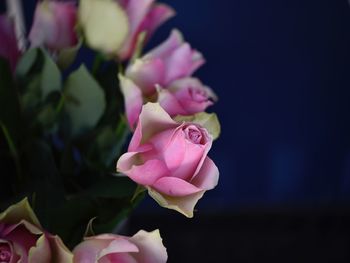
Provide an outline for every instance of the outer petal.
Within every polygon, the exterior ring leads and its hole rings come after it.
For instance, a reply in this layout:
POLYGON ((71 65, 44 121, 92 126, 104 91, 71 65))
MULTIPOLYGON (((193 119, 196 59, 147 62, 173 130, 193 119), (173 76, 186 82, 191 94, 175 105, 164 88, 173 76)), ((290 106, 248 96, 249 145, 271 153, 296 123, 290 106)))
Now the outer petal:
POLYGON ((104 239, 99 239, 95 240, 91 239, 88 239, 79 244, 75 247, 73 251, 74 257, 73 262, 76 263, 86 263, 84 262, 92 263, 96 263, 99 255, 100 251, 107 247, 112 240, 110 239, 102 240, 104 239))
POLYGON ((157 58, 153 59, 139 59, 134 62, 131 66, 129 66, 126 72, 126 76, 134 81, 135 84, 139 86, 145 96, 149 96, 153 95, 156 91, 156 84, 162 85, 164 81, 165 75, 165 68, 164 64, 162 60, 157 58))
POLYGON ((149 39, 153 34, 156 29, 166 21, 175 15, 175 11, 170 6, 163 4, 155 4, 145 18, 141 25, 139 31, 140 32, 146 31, 147 33, 147 39, 149 39))
POLYGON ((126 109, 125 109, 129 125, 132 129, 133 129, 140 115, 143 103, 142 93, 138 86, 131 80, 122 76, 123 75, 119 75, 120 84, 121 90, 124 96, 125 105, 126 109))
MULTIPOLYGON (((28 263, 46 263, 51 261, 52 262, 54 260, 51 260, 51 254, 50 245, 44 234, 37 240, 36 246, 30 248, 29 252, 28 253, 28 263)), ((69 262, 68 260, 67 263, 69 262)))
POLYGON ((197 193, 195 193, 191 195, 180 197, 172 197, 164 195, 161 194, 149 187, 148 188, 148 192, 151 197, 161 206, 166 208, 175 210, 179 212, 187 217, 192 218, 193 216, 193 211, 195 206, 198 201, 203 195, 205 191, 204 190, 197 193))
POLYGON ((138 246, 140 253, 131 253, 136 259, 138 263, 166 263, 168 257, 166 249, 163 244, 162 239, 160 235, 159 230, 156 230, 151 233, 141 230, 129 239, 138 246))
POLYGON ((47 239, 49 240, 51 251, 51 260, 52 262, 61 263, 69 263, 73 262, 73 253, 69 250, 58 236, 54 236, 50 234, 47 234, 47 239))
POLYGON ((196 176, 192 179, 191 183, 197 187, 205 190, 209 190, 214 188, 218 183, 219 177, 219 171, 217 167, 212 160, 208 157, 207 156, 201 168, 196 176))
POLYGON ((182 106, 178 100, 173 93, 172 93, 168 90, 163 88, 158 90, 158 99, 157 101, 164 109, 170 116, 183 115, 187 115, 187 112, 182 106))
POLYGON ((170 84, 173 81, 180 78, 188 76, 192 73, 191 68, 192 70, 192 51, 190 46, 188 43, 184 43, 186 44, 183 44, 172 53, 166 60, 166 72, 165 81, 166 85, 170 84))
POLYGON ((174 197, 181 197, 191 195, 202 191, 202 189, 198 188, 195 186, 179 178, 173 177, 163 177, 159 179, 152 185, 153 189, 163 195, 163 194, 167 196, 174 197))
MULTIPOLYGON (((137 183, 145 186, 154 184, 158 179, 164 176, 168 176, 170 173, 163 161, 157 160, 150 160, 143 163, 145 164, 139 165, 133 165, 130 170, 122 172, 125 174, 137 183)), ((123 155, 121 158, 122 162, 123 160, 123 155)))
POLYGON ((149 52, 146 56, 147 57, 153 58, 157 57, 163 59, 164 59, 169 56, 175 50, 182 45, 184 41, 183 38, 182 34, 178 30, 174 29, 171 33, 167 40, 166 40, 160 45, 154 49, 149 52))
POLYGON ((20 55, 20 52, 17 45, 17 42, 13 23, 11 19, 4 15, 0 15, 0 40, 1 38, 0 45, 0 56, 6 58, 10 63, 10 65, 12 69, 12 71, 14 70, 17 62, 20 55))
POLYGON ((23 199, 23 200, 16 204, 11 206, 4 211, 4 212, 0 214, 0 222, 8 224, 17 224, 23 220, 24 220, 38 227, 41 227, 39 221, 31 208, 27 198, 23 199))
POLYGON ((122 47, 118 52, 118 56, 123 60, 130 56, 134 47, 139 29, 142 22, 145 18, 150 9, 151 5, 153 4, 154 0, 129 0, 125 6, 130 26, 129 33, 122 47))
MULTIPOLYGON (((167 129, 171 129, 175 128, 180 125, 174 121, 158 103, 148 103, 143 106, 141 113, 139 117, 139 122, 136 128, 135 134, 139 130, 137 129, 141 129, 142 138, 140 144, 147 142, 152 136, 158 133, 167 129)), ((132 138, 131 145, 133 142, 134 138, 132 138)))

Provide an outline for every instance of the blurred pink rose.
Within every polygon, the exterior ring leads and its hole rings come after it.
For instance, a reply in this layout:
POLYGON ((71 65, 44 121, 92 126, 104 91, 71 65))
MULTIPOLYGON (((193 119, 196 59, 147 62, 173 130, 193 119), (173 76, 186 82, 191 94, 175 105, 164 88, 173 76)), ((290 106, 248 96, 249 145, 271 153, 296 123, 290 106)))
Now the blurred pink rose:
POLYGON ((9 61, 12 71, 14 71, 17 62, 20 55, 20 52, 18 48, 17 41, 15 33, 13 21, 5 15, 0 15, 0 56, 3 57, 9 61))
POLYGON ((134 51, 137 41, 138 36, 142 32, 146 32, 146 39, 150 38, 157 28, 170 18, 174 16, 175 14, 174 10, 170 7, 164 4, 155 3, 155 0, 117 0, 119 4, 123 7, 128 17, 129 23, 129 33, 122 47, 118 52, 118 56, 121 60, 125 60, 131 57, 134 51))
POLYGON ((24 200, 15 205, 11 206, 7 210, 0 214, 0 263, 15 263, 19 262, 24 263, 44 263, 48 262, 67 263, 72 262, 73 258, 72 254, 65 246, 59 237, 47 233, 42 229, 38 220, 31 209, 26 198, 24 200))
POLYGON ((77 9, 74 2, 64 2, 45 0, 37 4, 34 16, 34 21, 29 36, 32 47, 44 46, 53 51, 72 47, 77 44, 78 41, 75 29, 77 18, 77 9))
POLYGON ((111 234, 104 234, 96 236, 88 237, 74 249, 74 263, 96 263, 100 262, 111 263, 165 263, 167 260, 167 254, 165 246, 164 248, 158 229, 152 232, 148 232, 141 230, 132 237, 128 237, 111 234))
MULTIPOLYGON (((160 98, 164 105, 168 104, 168 108, 172 107, 178 109, 172 111, 171 115, 199 112, 206 108, 204 105, 208 106, 212 104, 208 101, 216 96, 206 88, 204 88, 202 84, 195 80, 188 79, 205 61, 201 53, 191 48, 189 44, 184 41, 180 32, 174 29, 169 38, 159 46, 152 50, 144 56, 133 63, 127 68, 124 78, 129 81, 121 81, 121 88, 124 95, 127 115, 129 125, 133 128, 136 123, 142 107, 143 101, 157 101, 157 90, 166 90, 173 85, 177 87, 168 91, 167 94, 172 93, 177 90, 175 97, 184 96, 187 89, 190 92, 195 91, 196 94, 187 96, 187 103, 180 106, 171 105, 176 102, 173 98, 170 102, 169 96, 160 98), (194 107, 190 106, 189 99, 197 103, 199 99, 203 102, 205 99, 206 103, 194 107), (207 99, 199 98, 199 93, 207 99), (182 79, 186 79, 179 82, 175 82, 182 79), (129 103, 132 99, 133 103, 129 103)), ((160 94, 165 96, 165 93, 160 94)))
POLYGON ((121 156, 117 164, 117 170, 131 178, 135 182, 146 187, 149 193, 161 206, 176 210, 188 217, 192 217, 194 206, 207 190, 213 189, 217 185, 219 174, 218 170, 214 163, 207 155, 211 147, 213 138, 204 127, 192 122, 183 122, 179 123, 173 120, 163 109, 158 103, 147 103, 143 108, 136 129, 129 146, 128 152, 121 156))
POLYGON ((204 86, 198 79, 194 78, 185 78, 172 82, 169 87, 165 89, 159 88, 158 92, 159 92, 157 100, 163 108, 170 116, 183 115, 190 115, 201 112, 205 111, 207 107, 212 105, 217 98, 213 91, 208 87, 204 86))

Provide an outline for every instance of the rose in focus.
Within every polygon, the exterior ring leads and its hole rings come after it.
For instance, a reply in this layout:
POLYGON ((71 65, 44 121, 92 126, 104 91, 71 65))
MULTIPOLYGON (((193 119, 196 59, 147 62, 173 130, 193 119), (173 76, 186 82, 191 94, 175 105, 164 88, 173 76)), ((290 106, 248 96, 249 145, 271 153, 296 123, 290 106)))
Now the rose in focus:
POLYGON ((208 131, 217 130, 219 125, 216 121, 207 122, 203 125, 198 124, 195 119, 191 122, 183 121, 178 122, 173 120, 163 109, 158 103, 147 103, 143 108, 139 118, 137 126, 128 148, 128 152, 121 156, 117 164, 117 170, 126 175, 137 183, 146 187, 151 197, 155 199, 160 205, 167 208, 176 210, 188 217, 193 217, 193 211, 196 204, 206 191, 212 189, 218 184, 219 172, 215 164, 207 155, 212 145, 213 137, 208 131), (206 125, 218 127, 203 127, 206 125))
POLYGON ((67 263, 72 262, 73 256, 71 252, 64 245, 59 237, 47 233, 42 229, 38 220, 31 209, 26 198, 24 200, 8 208, 7 210, 0 214, 0 262, 5 263, 18 263, 16 262, 31 263, 50 262, 67 263))
POLYGON ((104 234, 96 236, 88 237, 74 249, 74 263, 96 263, 100 262, 117 263, 165 263, 167 260, 167 254, 165 246, 164 248, 158 229, 152 232, 148 232, 141 230, 132 237, 128 237, 111 234, 104 234))

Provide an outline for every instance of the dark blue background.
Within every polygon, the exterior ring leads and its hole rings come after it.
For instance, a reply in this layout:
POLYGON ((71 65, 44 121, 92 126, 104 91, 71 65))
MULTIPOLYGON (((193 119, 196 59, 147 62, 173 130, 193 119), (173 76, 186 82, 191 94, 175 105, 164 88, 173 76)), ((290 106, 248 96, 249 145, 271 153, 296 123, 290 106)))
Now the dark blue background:
MULTIPOLYGON (((222 124, 222 136, 214 145, 210 155, 215 161, 221 172, 220 184, 214 191, 208 192, 199 207, 213 211, 230 208, 268 206, 323 206, 348 204, 350 200, 350 124, 350 8, 346 0, 295 0, 291 1, 275 0, 179 0, 175 1, 165 0, 178 11, 178 15, 159 30, 151 43, 155 44, 165 39, 173 27, 179 28, 191 44, 205 55, 207 63, 197 74, 204 82, 213 88, 220 98, 218 104, 210 109, 218 113, 222 124)), ((34 1, 25 1, 26 14, 30 14, 34 6, 34 1)), ((144 208, 155 207, 153 200, 144 204, 144 208)))

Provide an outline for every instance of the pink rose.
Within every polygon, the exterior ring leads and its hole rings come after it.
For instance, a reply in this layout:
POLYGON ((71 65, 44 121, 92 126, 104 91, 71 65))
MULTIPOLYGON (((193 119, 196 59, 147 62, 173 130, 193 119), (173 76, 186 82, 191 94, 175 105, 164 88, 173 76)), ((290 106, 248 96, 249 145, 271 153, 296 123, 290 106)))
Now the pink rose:
POLYGON ((13 21, 5 15, 0 15, 0 56, 5 58, 9 61, 12 71, 14 71, 17 62, 19 57, 20 57, 20 52, 17 45, 17 41, 15 33, 13 21))
POLYGON ((45 263, 49 262, 68 263, 73 261, 73 254, 65 247, 60 238, 45 232, 41 226, 29 205, 27 199, 24 200, 15 205, 11 206, 7 210, 0 214, 0 262, 9 263, 15 263, 19 262, 24 263, 45 263))
POLYGON ((111 234, 104 234, 85 238, 85 240, 74 249, 74 263, 96 263, 100 262, 111 263, 165 263, 167 260, 167 254, 165 246, 164 248, 158 229, 152 232, 148 232, 141 230, 132 237, 128 237, 111 234))
POLYGON ((78 41, 75 29, 77 18, 77 9, 74 2, 64 2, 45 0, 37 4, 34 16, 34 21, 29 36, 32 47, 44 46, 53 51, 59 50, 75 46, 78 41))
MULTIPOLYGON (((197 51, 192 49, 190 45, 184 41, 180 32, 174 29, 170 36, 166 41, 156 48, 152 50, 140 59, 137 60, 127 68, 124 79, 129 80, 121 80, 121 88, 124 95, 127 115, 128 120, 130 127, 134 128, 142 107, 143 101, 152 101, 157 100, 157 89, 166 89, 171 86, 173 82, 184 78, 186 79, 194 73, 205 61, 202 55, 197 51), (130 103, 131 99, 134 102, 130 103)), ((212 92, 208 92, 208 89, 203 87, 203 85, 199 83, 192 85, 195 81, 189 80, 185 80, 181 82, 182 90, 188 89, 188 91, 195 90, 200 92, 205 97, 207 101, 214 97, 212 92), (189 82, 193 82, 189 87, 189 82), (187 88, 183 86, 186 84, 187 88)), ((198 112, 194 108, 188 109, 184 108, 183 111, 177 112, 173 111, 171 115, 189 112, 198 112)), ((200 98, 198 96, 192 98, 196 101, 200 98)), ((179 86, 178 82, 173 86, 179 86)), ((195 107, 201 109, 206 107, 195 107)), ((212 103, 207 103, 208 107, 212 103)), ((173 99, 171 103, 175 101, 173 99)))
MULTIPOLYGON (((143 108, 136 129, 129 146, 128 152, 121 156, 117 163, 117 170, 126 175, 137 183, 144 186, 152 197, 162 206, 168 208, 176 210, 188 217, 193 217, 193 208, 206 191, 212 189, 217 185, 219 174, 218 170, 214 163, 207 155, 212 145, 213 137, 208 131, 216 130, 218 123, 210 120, 218 120, 215 118, 208 118, 203 122, 207 127, 205 128, 194 119, 190 122, 184 121, 176 122, 168 115, 158 103, 147 103, 143 108)), ((211 115, 203 113, 205 115, 211 115)))
POLYGON ((208 87, 204 86, 198 79, 194 78, 185 78, 172 82, 169 87, 165 89, 159 88, 158 101, 163 108, 170 116, 183 115, 190 115, 201 112, 205 111, 207 107, 212 105, 217 98, 213 91, 208 87))
POLYGON ((117 0, 119 4, 123 7, 127 15, 129 23, 129 32, 127 37, 122 46, 118 52, 118 56, 121 60, 125 60, 131 57, 134 51, 137 41, 138 36, 142 32, 146 32, 146 39, 150 38, 157 28, 170 18, 174 16, 175 14, 174 10, 170 7, 164 4, 156 4, 154 0, 117 0))

